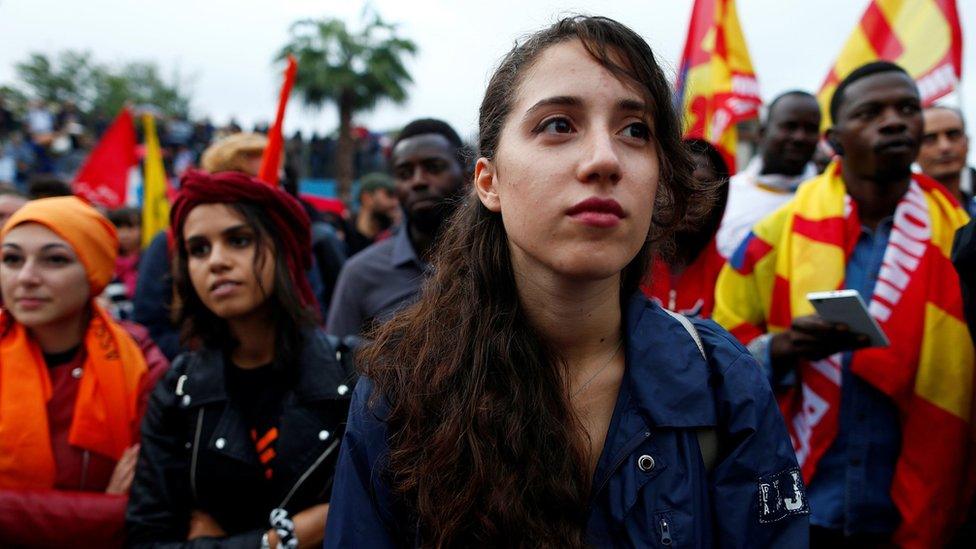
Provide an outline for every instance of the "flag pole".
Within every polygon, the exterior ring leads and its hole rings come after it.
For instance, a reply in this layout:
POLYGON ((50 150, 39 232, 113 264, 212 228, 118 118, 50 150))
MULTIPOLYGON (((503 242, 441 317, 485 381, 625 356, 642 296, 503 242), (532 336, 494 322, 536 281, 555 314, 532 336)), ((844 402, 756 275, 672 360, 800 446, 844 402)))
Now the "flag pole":
POLYGON ((297 62, 294 56, 289 54, 287 58, 287 64, 284 74, 284 81, 281 88, 275 120, 269 131, 269 142, 263 154, 258 178, 276 188, 279 183, 279 170, 283 145, 283 121, 287 104, 294 82, 297 70, 297 62))

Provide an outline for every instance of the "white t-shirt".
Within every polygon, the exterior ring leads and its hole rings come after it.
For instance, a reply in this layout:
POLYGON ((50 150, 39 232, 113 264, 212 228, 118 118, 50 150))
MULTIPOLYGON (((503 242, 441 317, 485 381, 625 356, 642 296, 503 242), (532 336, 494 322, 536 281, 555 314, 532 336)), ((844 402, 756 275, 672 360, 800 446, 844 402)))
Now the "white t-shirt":
POLYGON ((728 200, 722 221, 716 235, 716 244, 719 253, 727 259, 732 255, 750 231, 755 223, 793 198, 796 188, 800 183, 817 175, 816 167, 812 163, 808 164, 800 176, 789 176, 774 174, 761 174, 763 164, 761 156, 755 156, 745 169, 730 178, 728 200))

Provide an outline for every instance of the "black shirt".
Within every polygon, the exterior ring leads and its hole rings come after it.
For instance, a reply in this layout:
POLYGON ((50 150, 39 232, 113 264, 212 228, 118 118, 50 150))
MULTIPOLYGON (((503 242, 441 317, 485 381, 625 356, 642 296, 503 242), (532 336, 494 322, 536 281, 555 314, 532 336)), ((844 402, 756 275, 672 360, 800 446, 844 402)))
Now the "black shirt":
POLYGON ((345 234, 345 240, 347 252, 347 257, 352 257, 369 246, 374 243, 374 240, 358 231, 353 222, 351 222, 345 234))
POLYGON ((265 477, 270 480, 273 476, 275 454, 275 444, 278 438, 278 425, 282 410, 282 403, 285 389, 279 375, 274 371, 271 363, 255 368, 246 369, 238 366, 228 359, 225 362, 227 391, 231 401, 236 405, 249 428, 249 434, 255 446, 255 450, 265 471, 265 477))
POLYGON ((81 347, 80 344, 68 350, 57 353, 42 353, 45 363, 50 369, 72 361, 76 356, 81 347))

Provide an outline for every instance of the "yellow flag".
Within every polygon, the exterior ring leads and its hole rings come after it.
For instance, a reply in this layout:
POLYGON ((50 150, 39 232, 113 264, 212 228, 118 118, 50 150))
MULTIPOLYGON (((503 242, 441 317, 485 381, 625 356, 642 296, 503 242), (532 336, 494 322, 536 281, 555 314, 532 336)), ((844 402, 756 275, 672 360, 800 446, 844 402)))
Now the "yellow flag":
POLYGON ((156 130, 154 116, 149 113, 144 113, 142 118, 145 137, 145 150, 143 188, 142 219, 142 246, 146 247, 158 232, 168 227, 170 208, 166 194, 167 185, 161 150, 156 130))
POLYGON ((718 147, 733 171, 737 140, 736 123, 756 117, 761 103, 758 84, 738 18, 734 0, 695 0, 676 86, 676 100, 685 120, 685 137, 705 139, 718 147))
POLYGON ((839 82, 857 67, 875 60, 885 60, 899 64, 916 80, 924 104, 928 105, 957 88, 961 75, 962 49, 961 28, 955 0, 872 0, 845 45, 822 85, 818 98, 824 114, 823 121, 824 128, 830 127, 829 102, 839 82))

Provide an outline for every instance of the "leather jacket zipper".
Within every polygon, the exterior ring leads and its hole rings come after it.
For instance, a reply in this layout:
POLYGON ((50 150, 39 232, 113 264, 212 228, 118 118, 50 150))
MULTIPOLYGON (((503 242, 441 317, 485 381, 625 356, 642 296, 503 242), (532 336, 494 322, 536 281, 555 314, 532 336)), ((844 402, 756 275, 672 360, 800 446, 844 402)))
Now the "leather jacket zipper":
MULTIPOLYGON (((326 449, 298 479, 289 491, 279 506, 279 508, 284 508, 301 485, 324 460, 336 449, 340 442, 337 437, 326 449)), ((198 414, 197 424, 194 437, 193 450, 191 459, 190 480, 192 493, 195 500, 198 500, 196 480, 197 461, 198 455, 205 408, 201 407, 198 414)))
POLYGON ((300 486, 311 474, 336 448, 341 443, 338 436, 299 478, 278 507, 281 508, 285 508, 287 504, 300 486))
POLYGON ((199 499, 197 495, 196 476, 197 462, 201 432, 204 416, 204 407, 201 407, 199 411, 193 446, 191 461, 190 479, 192 494, 195 501, 199 499))

